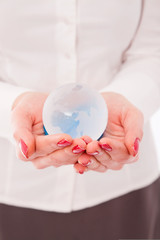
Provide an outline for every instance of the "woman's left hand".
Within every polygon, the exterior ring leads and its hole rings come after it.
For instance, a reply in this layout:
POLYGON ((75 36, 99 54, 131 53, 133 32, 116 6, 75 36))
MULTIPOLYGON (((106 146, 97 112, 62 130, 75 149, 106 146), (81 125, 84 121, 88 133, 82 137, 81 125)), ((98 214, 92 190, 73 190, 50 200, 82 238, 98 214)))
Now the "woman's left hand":
POLYGON ((85 152, 79 157, 78 161, 74 166, 77 172, 82 173, 85 171, 92 170, 100 172, 104 172, 108 169, 119 170, 126 164, 134 162, 138 160, 138 156, 139 144, 143 136, 143 115, 139 109, 138 109, 124 97, 119 94, 111 92, 107 92, 105 93, 101 93, 106 102, 108 109, 108 122, 107 127, 104 133, 102 138, 98 141, 92 141, 87 144, 86 154, 85 152))

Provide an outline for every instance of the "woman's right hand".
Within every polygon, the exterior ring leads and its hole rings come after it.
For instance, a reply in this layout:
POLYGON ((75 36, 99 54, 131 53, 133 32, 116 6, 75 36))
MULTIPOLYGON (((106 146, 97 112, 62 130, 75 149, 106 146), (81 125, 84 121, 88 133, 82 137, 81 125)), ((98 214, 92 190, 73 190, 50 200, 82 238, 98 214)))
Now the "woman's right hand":
POLYGON ((16 150, 18 158, 25 161, 32 161, 35 167, 39 169, 48 167, 53 166, 58 167, 64 165, 73 164, 77 162, 80 156, 86 149, 86 143, 81 139, 72 139, 70 135, 64 134, 44 135, 43 125, 42 118, 42 114, 43 106, 48 94, 44 93, 34 92, 26 92, 19 96, 18 97, 13 104, 12 108, 11 119, 12 127, 13 131, 13 135, 16 142, 16 150))

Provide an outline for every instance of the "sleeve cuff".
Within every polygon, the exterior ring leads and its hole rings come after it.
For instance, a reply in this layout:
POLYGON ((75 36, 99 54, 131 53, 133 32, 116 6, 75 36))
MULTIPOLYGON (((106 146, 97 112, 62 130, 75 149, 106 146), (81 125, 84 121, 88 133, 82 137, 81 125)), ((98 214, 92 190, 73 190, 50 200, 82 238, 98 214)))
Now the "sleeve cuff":
POLYGON ((32 90, 25 88, 19 87, 9 84, 1 82, 0 83, 0 95, 1 109, 0 128, 0 136, 9 139, 12 143, 13 141, 13 139, 11 129, 11 111, 12 105, 16 98, 21 94, 25 92, 32 91, 32 90))

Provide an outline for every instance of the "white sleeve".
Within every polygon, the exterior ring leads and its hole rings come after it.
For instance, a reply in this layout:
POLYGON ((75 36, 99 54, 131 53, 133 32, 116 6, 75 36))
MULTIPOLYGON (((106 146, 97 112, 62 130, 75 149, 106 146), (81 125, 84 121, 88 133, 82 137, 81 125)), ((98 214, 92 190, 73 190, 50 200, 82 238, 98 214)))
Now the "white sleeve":
POLYGON ((15 99, 21 94, 27 91, 31 91, 28 89, 27 89, 19 87, 3 82, 0 81, 0 119, 0 137, 8 138, 11 142, 12 141, 11 128, 10 120, 11 110, 12 105, 15 99))
POLYGON ((152 115, 160 106, 160 0, 145 0, 143 8, 143 13, 140 25, 137 31, 136 35, 131 44, 129 48, 125 52, 123 56, 123 62, 119 71, 115 77, 112 81, 110 85, 101 90, 101 92, 110 91, 119 93, 125 96, 129 100, 143 112, 145 118, 145 122, 149 120, 152 115))

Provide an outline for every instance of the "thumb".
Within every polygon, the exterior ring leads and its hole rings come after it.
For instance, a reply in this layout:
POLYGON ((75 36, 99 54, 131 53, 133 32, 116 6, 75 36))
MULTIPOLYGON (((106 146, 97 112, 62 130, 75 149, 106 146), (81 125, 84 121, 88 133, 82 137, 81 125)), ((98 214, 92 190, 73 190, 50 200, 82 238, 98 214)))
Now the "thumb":
POLYGON ((127 148, 130 155, 135 156, 137 155, 139 148, 140 141, 142 140, 143 134, 143 128, 144 120, 143 115, 138 109, 134 108, 133 110, 128 111, 124 120, 123 125, 125 133, 125 144, 127 148))
POLYGON ((17 155, 21 160, 25 160, 29 158, 35 151, 35 139, 33 134, 32 133, 32 129, 33 121, 30 115, 20 109, 16 109, 16 108, 12 111, 11 122, 13 132, 13 136, 17 144, 17 148, 16 146, 17 151, 17 155))

